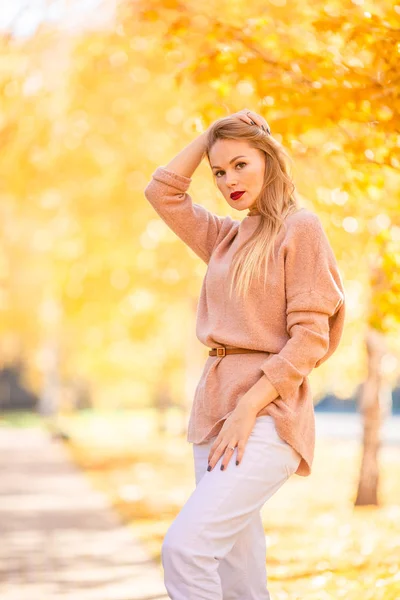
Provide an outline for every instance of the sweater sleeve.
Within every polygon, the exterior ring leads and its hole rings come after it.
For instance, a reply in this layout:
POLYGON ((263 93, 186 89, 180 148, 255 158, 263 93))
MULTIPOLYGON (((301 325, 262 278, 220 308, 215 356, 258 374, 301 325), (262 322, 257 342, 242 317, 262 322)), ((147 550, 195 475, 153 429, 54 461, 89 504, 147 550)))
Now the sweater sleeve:
POLYGON ((192 179, 168 170, 164 167, 158 167, 152 175, 152 179, 144 190, 145 196, 158 214, 170 228, 184 242, 207 264, 217 241, 218 236, 225 220, 228 227, 234 222, 230 216, 223 217, 210 212, 203 206, 192 202, 192 198, 187 191, 192 179))
POLYGON ((285 272, 287 331, 289 338, 279 353, 271 354, 260 366, 284 402, 290 400, 296 393, 306 376, 329 357, 337 347, 343 330, 345 297, 341 278, 333 252, 317 215, 311 215, 296 224, 287 244, 285 260, 285 272))

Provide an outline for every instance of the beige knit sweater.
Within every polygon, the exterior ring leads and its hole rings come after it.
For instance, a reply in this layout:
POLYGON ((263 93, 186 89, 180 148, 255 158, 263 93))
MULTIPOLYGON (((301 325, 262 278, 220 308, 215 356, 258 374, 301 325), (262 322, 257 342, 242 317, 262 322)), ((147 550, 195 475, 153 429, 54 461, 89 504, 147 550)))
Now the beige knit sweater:
POLYGON ((286 226, 280 230, 275 245, 276 264, 270 258, 267 287, 263 291, 263 281, 254 280, 244 301, 237 297, 228 302, 228 267, 237 248, 254 232, 261 215, 248 215, 240 221, 214 214, 201 205, 194 203, 187 192, 191 179, 158 166, 145 190, 145 196, 163 220, 208 266, 201 288, 197 313, 196 336, 208 348, 224 345, 252 348, 261 352, 208 357, 196 389, 189 419, 187 441, 199 444, 218 434, 224 420, 234 409, 239 398, 265 374, 280 395, 258 413, 272 415, 277 431, 302 457, 296 475, 307 476, 311 474, 315 443, 315 424, 314 409, 308 374, 331 356, 338 346, 343 330, 345 314, 345 297, 342 281, 332 249, 317 215, 305 208, 286 218, 286 226))

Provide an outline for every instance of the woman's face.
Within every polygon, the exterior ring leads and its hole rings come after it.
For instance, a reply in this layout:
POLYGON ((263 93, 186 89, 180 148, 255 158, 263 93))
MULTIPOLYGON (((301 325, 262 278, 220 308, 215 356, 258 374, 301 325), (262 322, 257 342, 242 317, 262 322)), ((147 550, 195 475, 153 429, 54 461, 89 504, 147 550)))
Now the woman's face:
POLYGON ((265 167, 265 155, 261 150, 251 147, 245 140, 217 140, 213 145, 209 153, 210 164, 219 189, 230 206, 240 211, 249 209, 253 206, 261 191, 264 179, 265 167), (240 197, 230 196, 235 192, 244 192, 240 197))

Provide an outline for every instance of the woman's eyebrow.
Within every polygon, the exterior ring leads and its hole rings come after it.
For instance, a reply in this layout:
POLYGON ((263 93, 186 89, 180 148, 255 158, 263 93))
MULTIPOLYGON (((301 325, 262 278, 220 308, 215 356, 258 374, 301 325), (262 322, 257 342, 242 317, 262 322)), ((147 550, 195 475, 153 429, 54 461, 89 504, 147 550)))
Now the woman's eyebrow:
MULTIPOLYGON (((245 157, 245 155, 241 155, 237 156, 233 158, 229 161, 229 164, 233 163, 232 162, 238 158, 245 157)), ((216 166, 212 166, 212 169, 218 169, 222 167, 216 166)))

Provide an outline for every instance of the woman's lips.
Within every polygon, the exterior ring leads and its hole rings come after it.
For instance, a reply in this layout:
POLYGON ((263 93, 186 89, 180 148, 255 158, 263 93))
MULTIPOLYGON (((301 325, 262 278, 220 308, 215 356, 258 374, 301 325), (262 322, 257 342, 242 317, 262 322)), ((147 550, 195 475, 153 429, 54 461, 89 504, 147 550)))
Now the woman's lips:
POLYGON ((240 198, 245 192, 246 191, 243 191, 239 192, 235 192, 230 195, 231 199, 236 200, 240 198))

